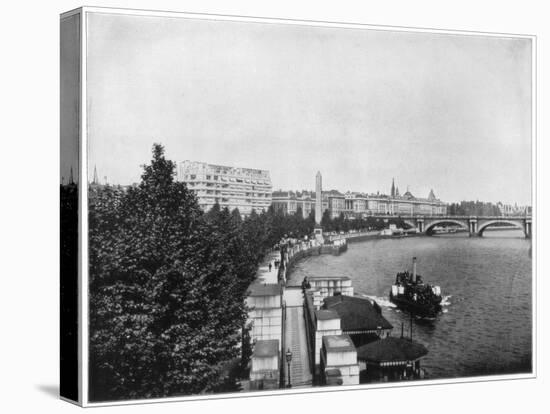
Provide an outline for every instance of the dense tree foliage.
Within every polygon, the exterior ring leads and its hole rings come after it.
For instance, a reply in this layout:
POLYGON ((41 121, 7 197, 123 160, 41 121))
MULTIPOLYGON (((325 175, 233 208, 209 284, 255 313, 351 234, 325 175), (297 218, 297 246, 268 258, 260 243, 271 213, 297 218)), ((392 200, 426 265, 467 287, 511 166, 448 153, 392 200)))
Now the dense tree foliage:
POLYGON ((250 242, 243 250, 245 235, 240 215, 216 208, 207 214, 202 213, 194 196, 183 183, 174 181, 174 164, 164 158, 162 146, 155 145, 151 165, 145 166, 140 185, 124 190, 108 187, 91 187, 89 217, 90 273, 90 397, 94 401, 133 398, 148 398, 207 392, 214 389, 219 390, 224 380, 221 373, 225 366, 240 355, 241 330, 246 320, 244 301, 247 287, 253 279, 261 248, 250 242))
POLYGON ((489 202, 473 201, 462 201, 459 203, 450 203, 447 210, 449 215, 468 216, 498 216, 503 215, 497 205, 489 202))
POLYGON ((326 209, 322 217, 321 224, 325 232, 330 232, 334 231, 339 232, 347 232, 351 230, 362 231, 381 230, 388 227, 390 224, 394 224, 399 228, 408 229, 410 226, 403 221, 400 217, 390 216, 385 218, 365 217, 367 218, 359 217, 351 218, 345 217, 342 213, 337 217, 331 218, 329 211, 326 209))

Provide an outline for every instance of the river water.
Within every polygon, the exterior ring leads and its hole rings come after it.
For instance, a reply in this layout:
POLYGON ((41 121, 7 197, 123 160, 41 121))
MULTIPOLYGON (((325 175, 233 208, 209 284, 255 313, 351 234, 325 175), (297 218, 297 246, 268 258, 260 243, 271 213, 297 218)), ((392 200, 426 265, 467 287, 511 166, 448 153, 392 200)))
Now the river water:
POLYGON ((295 265, 291 278, 301 281, 305 275, 309 277, 333 275, 349 276, 353 281, 355 294, 371 297, 381 305, 384 317, 394 326, 392 336, 400 335, 403 322, 406 337, 409 332, 409 316, 388 301, 388 294, 397 272, 412 268, 412 257, 416 255, 418 272, 426 283, 440 285, 444 298, 443 312, 434 320, 413 320, 413 339, 423 343, 430 352, 421 362, 430 379, 531 372, 532 348, 532 272, 531 241, 524 239, 522 232, 513 230, 485 231, 483 238, 470 238, 464 233, 395 239, 376 239, 348 244, 348 251, 338 256, 323 255, 306 258, 295 265))

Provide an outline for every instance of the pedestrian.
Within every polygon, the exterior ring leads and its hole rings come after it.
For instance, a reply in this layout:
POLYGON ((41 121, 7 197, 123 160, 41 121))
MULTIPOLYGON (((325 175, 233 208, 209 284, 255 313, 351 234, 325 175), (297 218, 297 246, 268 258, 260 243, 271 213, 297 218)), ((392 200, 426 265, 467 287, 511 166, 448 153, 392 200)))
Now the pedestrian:
POLYGON ((271 272, 272 266, 271 262, 269 262, 268 269, 269 267, 269 272, 271 272))

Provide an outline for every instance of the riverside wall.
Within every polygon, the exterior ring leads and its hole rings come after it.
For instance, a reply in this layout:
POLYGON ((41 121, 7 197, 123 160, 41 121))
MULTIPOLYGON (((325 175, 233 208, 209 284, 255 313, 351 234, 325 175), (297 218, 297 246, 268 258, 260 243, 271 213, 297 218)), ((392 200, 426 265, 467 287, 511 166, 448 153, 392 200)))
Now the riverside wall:
POLYGON ((349 233, 343 235, 329 236, 329 240, 332 241, 340 240, 344 239, 348 243, 358 242, 382 237, 379 231, 373 231, 369 232, 349 233))
POLYGON ((347 243, 343 240, 330 245, 321 244, 316 241, 302 242, 294 245, 287 248, 286 252, 281 254, 281 259, 282 266, 279 266, 278 274, 279 280, 284 282, 286 285, 287 278, 290 274, 295 263, 306 257, 313 256, 317 256, 323 254, 339 255, 347 250, 347 243))
MULTIPOLYGON (((321 244, 315 240, 305 242, 301 242, 287 248, 286 253, 281 258, 281 262, 283 266, 279 267, 279 281, 286 281, 294 265, 300 260, 306 257, 315 256, 323 254, 327 254, 338 255, 347 250, 347 244, 373 239, 395 238, 396 236, 387 236, 381 235, 379 231, 370 231, 368 232, 347 233, 342 235, 325 236, 325 239, 331 244, 321 244)), ((405 236, 397 236, 398 237, 420 237, 427 236, 423 233, 410 233, 405 236)))
POLYGON ((291 272, 294 265, 300 260, 306 257, 317 256, 323 254, 339 255, 347 250, 347 244, 371 239, 384 238, 387 236, 381 236, 379 231, 369 231, 371 232, 348 233, 343 235, 327 236, 325 238, 330 244, 321 244, 315 240, 297 243, 293 246, 287 248, 286 254, 282 255, 281 260, 283 266, 279 267, 279 281, 286 283, 287 279, 291 272))
POLYGON ((390 239, 406 237, 427 237, 426 233, 414 233, 410 232, 406 233, 391 235, 383 235, 378 231, 369 231, 371 232, 349 233, 342 235, 331 236, 328 238, 331 242, 344 239, 346 240, 346 243, 351 243, 374 239, 390 239))

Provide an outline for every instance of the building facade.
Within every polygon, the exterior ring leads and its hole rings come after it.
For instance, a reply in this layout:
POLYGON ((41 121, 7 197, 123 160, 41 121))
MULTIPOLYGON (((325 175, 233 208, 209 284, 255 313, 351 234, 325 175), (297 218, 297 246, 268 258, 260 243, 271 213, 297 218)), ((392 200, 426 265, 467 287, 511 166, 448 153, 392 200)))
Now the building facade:
POLYGON ((283 191, 279 190, 272 193, 272 205, 275 211, 281 212, 284 214, 293 215, 300 209, 304 218, 307 218, 311 212, 315 210, 315 193, 307 191, 283 191))
POLYGON ((496 204, 502 216, 519 216, 528 215, 532 214, 532 210, 531 206, 518 206, 517 204, 513 205, 509 204, 504 204, 500 202, 496 204))
POLYGON ((416 197, 409 191, 402 195, 396 193, 392 196, 377 194, 371 194, 353 193, 349 192, 345 194, 346 206, 346 210, 345 214, 357 216, 382 215, 392 215, 396 216, 419 215, 430 216, 447 214, 447 204, 436 198, 432 189, 427 198, 416 197))
MULTIPOLYGON (((336 218, 343 214, 348 217, 349 213, 346 207, 347 205, 345 195, 335 190, 331 190, 323 193, 323 200, 327 200, 328 204, 328 208, 331 218, 336 218)), ((325 208, 323 212, 327 209, 325 208)))
MULTIPOLYGON (((355 192, 342 193, 336 190, 322 191, 321 202, 321 215, 328 209, 331 218, 335 218, 343 214, 347 217, 365 217, 373 215, 389 215, 398 216, 417 215, 430 216, 447 214, 447 204, 438 199, 432 189, 427 198, 416 197, 408 190, 401 196, 393 181, 389 195, 381 194, 370 194, 355 192)), ((315 193, 307 191, 297 192, 280 190, 273 193, 272 199, 274 209, 285 214, 294 214, 300 207, 305 217, 312 211, 316 211, 317 204, 315 193)), ((316 220, 321 220, 317 216, 316 212, 316 220)))
POLYGON ((227 207, 230 211, 237 208, 242 215, 249 215, 253 210, 260 212, 268 209, 272 201, 272 186, 269 171, 264 170, 216 165, 186 160, 177 165, 177 179, 187 184, 188 188, 194 192, 202 209, 207 211, 218 202, 221 208, 227 207))

